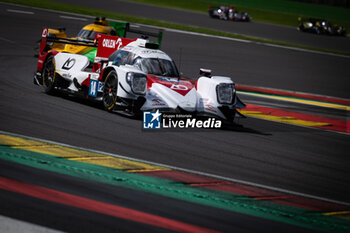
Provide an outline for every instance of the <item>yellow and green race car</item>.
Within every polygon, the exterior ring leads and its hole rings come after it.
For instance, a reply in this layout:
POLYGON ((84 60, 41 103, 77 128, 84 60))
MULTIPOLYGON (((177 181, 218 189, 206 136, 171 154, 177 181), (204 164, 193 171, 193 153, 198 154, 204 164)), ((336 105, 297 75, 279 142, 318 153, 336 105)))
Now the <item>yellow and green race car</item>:
POLYGON ((77 35, 76 37, 68 38, 65 32, 65 28, 55 29, 48 29, 48 39, 49 41, 47 51, 51 51, 64 52, 85 55, 93 63, 96 56, 97 51, 97 47, 87 46, 83 44, 89 43, 93 43, 95 36, 97 33, 121 37, 126 37, 126 32, 131 32, 147 36, 151 36, 158 37, 158 44, 160 45, 162 37, 162 30, 158 33, 153 33, 137 30, 131 30, 128 22, 114 21, 108 21, 103 17, 96 17, 94 23, 84 26, 77 35))

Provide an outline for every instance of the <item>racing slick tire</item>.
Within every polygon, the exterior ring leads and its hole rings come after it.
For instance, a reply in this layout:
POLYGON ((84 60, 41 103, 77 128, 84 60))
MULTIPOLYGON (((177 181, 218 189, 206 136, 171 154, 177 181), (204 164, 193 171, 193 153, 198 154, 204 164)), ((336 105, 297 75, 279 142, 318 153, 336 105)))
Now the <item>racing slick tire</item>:
POLYGON ((52 94, 55 90, 56 83, 55 72, 55 66, 54 57, 51 55, 49 55, 44 64, 43 69, 42 77, 44 92, 48 94, 52 94))
POLYGON ((106 110, 110 112, 114 109, 117 98, 118 82, 118 76, 116 72, 117 71, 111 70, 107 75, 104 82, 104 86, 102 100, 105 111, 106 110))

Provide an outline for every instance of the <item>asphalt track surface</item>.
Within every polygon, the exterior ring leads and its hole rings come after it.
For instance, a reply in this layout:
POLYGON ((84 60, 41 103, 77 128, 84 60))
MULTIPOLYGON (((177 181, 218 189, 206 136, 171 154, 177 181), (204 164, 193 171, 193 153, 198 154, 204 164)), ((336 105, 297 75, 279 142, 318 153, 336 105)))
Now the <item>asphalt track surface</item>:
MULTIPOLYGON (((208 38, 195 39, 191 35, 166 33, 164 37, 168 42, 163 44, 162 49, 166 51, 177 63, 184 75, 192 78, 198 76, 199 67, 212 69, 214 74, 232 77, 234 81, 241 84, 291 90, 345 98, 350 98, 350 93, 347 88, 350 84, 350 71, 348 67, 349 58, 334 56, 321 56, 317 54, 286 50, 273 47, 267 48, 258 44, 242 43, 232 43, 232 41, 219 40, 208 38)), ((290 27, 256 23, 251 24, 227 22, 211 19, 205 14, 196 13, 117 0, 109 1, 92 1, 74 1, 74 5, 80 5, 143 17, 172 22, 198 26, 239 33, 252 35, 265 38, 316 47, 330 48, 339 50, 350 51, 350 38, 321 36, 305 33, 301 33, 290 27), (269 33, 265 35, 255 34, 260 31, 269 33), (241 31, 236 31, 231 25, 239 27, 241 31)), ((68 0, 58 0, 58 2, 72 3, 68 0)))
POLYGON ((350 38, 342 37, 319 35, 308 33, 304 33, 297 31, 297 20, 296 18, 295 27, 274 25, 266 23, 254 22, 254 14, 253 17, 253 21, 248 23, 242 22, 232 22, 219 20, 210 18, 207 14, 155 6, 120 0, 102 0, 98 1, 90 0, 77 0, 73 2, 70 0, 54 0, 57 2, 62 2, 110 11, 118 13, 164 21, 192 26, 207 28, 215 30, 245 35, 296 44, 300 44, 313 47, 325 48, 330 49, 350 52, 350 38))
MULTIPOLYGON (((7 11, 6 8, 21 9, 12 6, 2 8, 0 15, 2 30, 0 36, 1 43, 0 70, 2 74, 0 98, 1 113, 0 122, 1 130, 107 152, 207 173, 312 195, 343 202, 350 202, 350 185, 348 152, 350 148, 348 135, 248 118, 240 121, 243 126, 227 130, 214 130, 175 132, 146 132, 141 130, 141 121, 105 112, 98 106, 67 97, 45 95, 40 87, 33 85, 32 76, 37 61, 33 57, 33 43, 39 38, 42 26, 58 27, 67 25, 68 33, 76 33, 86 22, 61 18, 55 13, 49 13, 31 9, 36 14, 21 14, 7 11)), ((163 49, 176 59, 179 54, 178 48, 182 47, 181 69, 185 74, 195 75, 201 64, 208 65, 221 74, 233 76, 238 83, 302 91, 348 98, 349 70, 345 68, 349 58, 293 51, 259 45, 247 44, 166 32, 163 42, 163 49), (302 67, 317 67, 310 71, 302 67), (231 48, 237 56, 232 56, 231 48)), ((42 215, 36 216, 31 215, 30 209, 39 206, 45 212, 52 208, 59 209, 57 216, 47 220, 52 227, 56 221, 71 221, 61 219, 67 211, 73 213, 72 222, 88 219, 99 223, 88 225, 111 224, 116 220, 55 205, 51 203, 37 203, 33 200, 0 191, 5 208, 1 214, 9 213, 12 205, 27 206, 26 211, 21 217, 19 212, 11 213, 13 217, 43 224, 42 215)), ((72 185, 68 191, 83 195, 88 187, 94 190, 91 195, 101 199, 100 192, 111 188, 103 185, 60 176, 56 174, 44 174, 38 170, 24 171, 28 169, 15 164, 1 163, 1 170, 3 175, 46 186, 49 179, 43 177, 57 176, 50 180, 52 186, 59 187, 63 178, 74 184, 85 182, 84 187, 72 185)), ((243 224, 243 228, 251 225, 252 219, 245 215, 230 216, 243 224)), ((270 224, 276 224, 253 219, 260 229, 269 229, 270 224)), ((286 226, 282 224, 274 227, 276 232, 286 232, 286 226)), ((226 213, 210 212, 206 214, 220 214, 224 221, 226 213)), ((184 206, 186 210, 197 209, 192 206, 184 206)), ((248 229, 247 232, 259 232, 259 229, 248 229)), ((242 232, 237 224, 233 229, 242 232)), ((150 197, 150 203, 159 202, 150 197)), ((134 193, 128 193, 128 197, 133 198, 134 193)), ((170 200, 158 200, 164 204, 170 200)), ((207 224, 191 219, 198 224, 207 224)), ((221 220, 216 223, 220 227, 221 220)))
MULTIPOLYGON (((234 231, 243 232, 314 232, 314 231, 291 225, 287 225, 277 222, 235 213, 234 212, 187 202, 139 191, 135 191, 130 189, 103 184, 85 179, 81 179, 16 164, 0 160, 1 169, 0 173, 2 177, 13 178, 32 185, 36 185, 47 188, 54 188, 55 190, 60 191, 101 202, 121 206, 126 206, 135 210, 141 211, 145 211, 150 214, 167 218, 186 223, 200 226, 204 229, 214 229, 220 232, 230 232, 234 231), (254 222, 255 224, 246 225, 246 222, 254 222)), ((2 190, 0 190, 0 214, 17 219, 54 229, 67 232, 171 232, 171 230, 152 226, 128 220, 115 218, 104 214, 91 212, 68 206, 23 195, 2 190)))

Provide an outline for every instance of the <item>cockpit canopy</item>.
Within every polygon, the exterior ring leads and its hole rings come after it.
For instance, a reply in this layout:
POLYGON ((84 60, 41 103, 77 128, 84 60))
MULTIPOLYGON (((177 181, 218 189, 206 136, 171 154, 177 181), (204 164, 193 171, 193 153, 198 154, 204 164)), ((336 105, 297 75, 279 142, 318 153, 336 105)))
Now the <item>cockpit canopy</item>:
POLYGON ((96 24, 96 22, 93 24, 91 24, 87 25, 81 29, 77 36, 79 39, 94 40, 97 33, 111 35, 116 35, 116 33, 115 29, 109 26, 107 26, 103 24, 96 24))
POLYGON ((112 64, 117 66, 124 65, 131 65, 144 72, 144 73, 169 77, 179 77, 179 74, 175 64, 172 60, 156 57, 142 57, 132 52, 123 50, 122 49, 116 51, 109 57, 109 61, 112 61, 112 64))
POLYGON ((94 40, 95 36, 98 33, 102 33, 100 32, 95 31, 91 30, 87 30, 83 29, 78 33, 77 37, 81 39, 94 40))

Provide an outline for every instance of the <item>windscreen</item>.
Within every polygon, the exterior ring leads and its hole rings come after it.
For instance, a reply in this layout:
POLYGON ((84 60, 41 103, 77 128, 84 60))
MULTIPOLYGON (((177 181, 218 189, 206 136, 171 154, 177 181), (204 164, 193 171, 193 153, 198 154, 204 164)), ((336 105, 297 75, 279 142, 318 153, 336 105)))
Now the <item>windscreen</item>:
POLYGON ((161 76, 174 77, 179 77, 179 75, 176 67, 173 61, 164 59, 154 58, 143 58, 139 57, 134 60, 133 66, 134 65, 135 66, 144 72, 148 74, 161 75, 161 76))
POLYGON ((82 38, 80 39, 94 40, 95 36, 97 33, 104 34, 104 33, 99 32, 91 30, 85 30, 83 29, 79 32, 77 37, 82 38))

